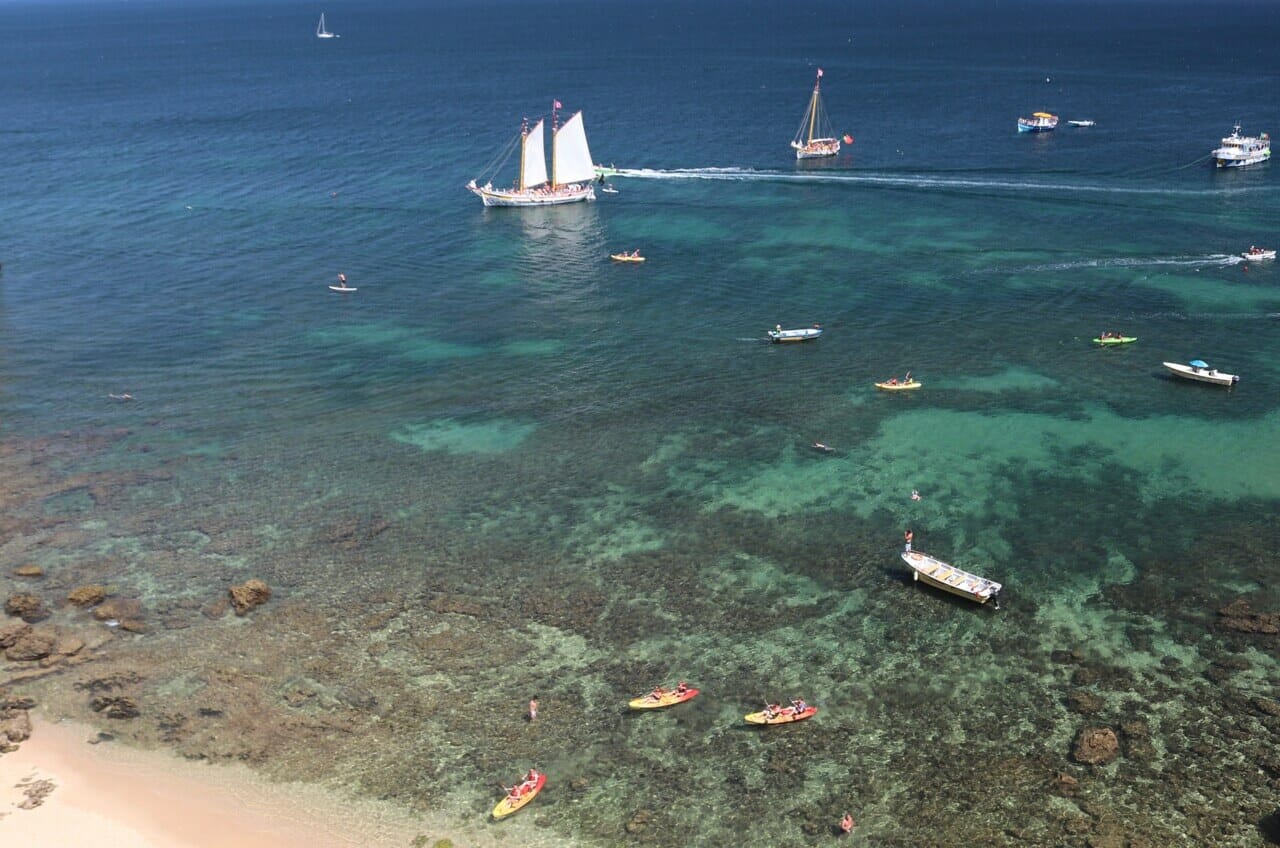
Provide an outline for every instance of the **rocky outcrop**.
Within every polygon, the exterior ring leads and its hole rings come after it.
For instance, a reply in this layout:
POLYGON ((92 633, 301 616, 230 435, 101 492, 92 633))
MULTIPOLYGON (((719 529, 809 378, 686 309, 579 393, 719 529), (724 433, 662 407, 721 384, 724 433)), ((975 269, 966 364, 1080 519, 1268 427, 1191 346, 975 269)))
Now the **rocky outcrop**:
POLYGON ((0 627, 0 649, 7 649, 32 629, 31 625, 21 622, 14 622, 0 627))
POLYGON ((1223 629, 1237 632, 1253 634, 1280 635, 1280 613, 1257 613, 1253 611, 1249 602, 1243 599, 1238 599, 1218 610, 1219 619, 1218 624, 1223 629))
POLYGON ((1120 755, 1120 742, 1115 731, 1107 727, 1086 727, 1081 730, 1077 738, 1073 754, 1075 761, 1090 765, 1104 765, 1113 761, 1120 755))
POLYGON ((23 593, 18 593, 10 596, 5 603, 5 612, 11 616, 17 616, 29 623, 35 623, 48 617, 50 613, 44 606, 39 597, 31 594, 23 593))
POLYGON ((42 567, 32 564, 24 564, 13 569, 12 573, 15 577, 33 579, 42 577, 44 573, 42 567))
POLYGON ((103 602, 108 594, 107 587, 99 585, 82 585, 71 591, 67 597, 67 601, 75 606, 83 608, 94 606, 103 602))
POLYGON ((259 606, 267 602, 271 596, 271 589, 266 583, 258 579, 250 579, 243 584, 230 587, 229 592, 232 603, 238 616, 242 616, 259 606))
POLYGON ((90 703, 90 708, 95 712, 103 713, 106 717, 116 719, 129 719, 136 718, 140 713, 138 706, 132 698, 122 695, 113 695, 111 696, 98 696, 93 698, 90 703))
POLYGON ((43 659, 54 653, 57 645, 57 637, 56 632, 50 629, 38 628, 28 628, 28 630, 5 649, 5 657, 12 661, 35 661, 43 659))
POLYGON ((1091 715, 1101 712, 1105 706, 1105 701, 1099 695, 1083 690, 1076 690, 1067 695, 1067 707, 1073 712, 1083 715, 1091 715))

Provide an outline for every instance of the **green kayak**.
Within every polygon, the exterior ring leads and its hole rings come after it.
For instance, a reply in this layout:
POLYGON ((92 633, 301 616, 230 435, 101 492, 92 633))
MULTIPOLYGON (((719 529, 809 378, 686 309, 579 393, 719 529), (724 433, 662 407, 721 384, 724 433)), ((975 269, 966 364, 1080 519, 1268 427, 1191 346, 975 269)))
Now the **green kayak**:
POLYGON ((1092 342, 1102 345, 1116 345, 1132 343, 1137 341, 1137 337, 1110 337, 1106 338, 1094 338, 1092 342))

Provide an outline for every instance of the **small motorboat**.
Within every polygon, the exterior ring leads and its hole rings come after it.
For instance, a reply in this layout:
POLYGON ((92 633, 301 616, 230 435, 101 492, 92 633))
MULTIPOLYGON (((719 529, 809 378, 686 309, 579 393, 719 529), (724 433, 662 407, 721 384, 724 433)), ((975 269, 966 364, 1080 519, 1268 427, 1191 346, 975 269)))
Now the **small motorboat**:
POLYGON ((638 252, 629 253, 610 254, 610 258, 615 261, 619 262, 640 263, 645 262, 645 257, 638 254, 638 252))
POLYGON ((1059 121, 1058 116, 1045 112, 1035 112, 1031 118, 1019 117, 1017 123, 1018 133, 1034 133, 1047 132, 1055 130, 1059 121))
POLYGON ((900 381, 895 378, 891 380, 883 382, 878 382, 874 384, 877 389, 889 391, 895 391, 914 390, 922 387, 922 383, 913 379, 909 379, 900 381))
POLYGON ((606 184, 601 188, 601 192, 611 194, 617 194, 618 190, 612 186, 606 184))
POLYGON ((1189 380, 1227 386, 1231 386, 1239 381, 1239 376, 1222 372, 1210 367, 1202 360, 1196 359, 1186 364, 1170 362, 1163 362, 1164 367, 1176 376, 1189 380))
POLYGON ((1106 334, 1106 335, 1094 338, 1092 341, 1096 344, 1107 346, 1129 344, 1137 341, 1137 337, 1129 337, 1116 334, 1106 334))
POLYGON ((1255 247, 1251 247, 1250 250, 1241 254, 1244 259, 1257 261, 1264 260, 1274 260, 1278 252, 1274 249, 1268 249, 1255 247))
POLYGON ((815 442, 810 446, 815 450, 825 453, 830 453, 834 452, 834 448, 822 442, 815 442))
POLYGON ((779 324, 774 329, 767 332, 767 336, 772 343, 791 343, 811 341, 819 338, 824 331, 819 324, 815 324, 810 328, 783 330, 779 324))
POLYGON ((1067 124, 1077 127, 1092 127, 1096 125, 1095 120, 1086 119, 1081 120, 1069 120, 1067 124))
POLYGON ((922 552, 916 551, 906 551, 901 554, 902 558, 913 569, 913 581, 922 582, 945 591, 984 604, 991 601, 995 609, 999 609, 998 595, 1002 589, 1002 584, 962 570, 922 552))

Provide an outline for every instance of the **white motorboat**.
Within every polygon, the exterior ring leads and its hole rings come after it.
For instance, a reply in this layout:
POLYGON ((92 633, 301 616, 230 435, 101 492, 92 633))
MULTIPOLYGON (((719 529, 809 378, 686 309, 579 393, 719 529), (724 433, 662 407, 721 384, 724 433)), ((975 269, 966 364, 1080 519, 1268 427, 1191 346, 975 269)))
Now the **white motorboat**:
POLYGON ((1047 132, 1055 130, 1059 121, 1058 116, 1045 112, 1035 112, 1031 118, 1019 117, 1017 124, 1019 133, 1032 133, 1047 132))
POLYGON ((812 328, 792 329, 783 330, 779 324, 774 329, 767 332, 767 336, 772 343, 789 343, 804 342, 814 340, 821 336, 824 330, 816 323, 812 328))
POLYGON ((327 30, 326 26, 324 13, 322 13, 319 20, 316 30, 316 37, 318 38, 327 39, 339 37, 338 35, 327 30))
POLYGON ((1094 120, 1086 119, 1081 120, 1069 120, 1068 124, 1075 127, 1092 127, 1097 124, 1094 120))
POLYGON ((965 571, 922 552, 916 551, 906 551, 901 554, 903 560, 913 569, 913 580, 920 581, 953 594, 984 604, 991 600, 995 609, 999 609, 998 595, 1002 588, 1002 584, 965 571))
POLYGON ((1255 261, 1266 260, 1274 260, 1277 254, 1277 250, 1254 247, 1252 246, 1250 250, 1241 254, 1242 258, 1255 261))
POLYGON ((1217 167, 1222 168, 1242 167, 1268 161, 1271 155, 1269 134, 1263 133, 1258 137, 1240 136, 1240 125, 1235 125, 1232 135, 1222 138, 1222 146, 1212 151, 1212 156, 1217 167))
MULTIPOLYGON (((592 182, 596 177, 596 170, 589 151, 581 111, 577 112, 562 125, 558 125, 559 101, 554 101, 553 112, 551 172, 549 179, 544 148, 544 120, 540 119, 531 127, 525 121, 516 140, 521 152, 519 177, 515 185, 508 189, 494 188, 491 178, 483 185, 479 185, 472 179, 465 187, 481 198, 484 206, 528 207, 553 205, 596 200, 592 182)), ((493 170, 494 174, 503 166, 517 145, 512 142, 493 170)))
POLYGON ((819 67, 813 91, 807 108, 792 144, 797 160, 833 156, 840 152, 841 140, 835 136, 820 99, 820 82, 823 72, 819 67))
POLYGON ((1227 386, 1232 386, 1240 380, 1238 375, 1224 373, 1210 367, 1202 360, 1196 359, 1186 364, 1170 362, 1163 362, 1164 367, 1176 376, 1189 380, 1227 386))

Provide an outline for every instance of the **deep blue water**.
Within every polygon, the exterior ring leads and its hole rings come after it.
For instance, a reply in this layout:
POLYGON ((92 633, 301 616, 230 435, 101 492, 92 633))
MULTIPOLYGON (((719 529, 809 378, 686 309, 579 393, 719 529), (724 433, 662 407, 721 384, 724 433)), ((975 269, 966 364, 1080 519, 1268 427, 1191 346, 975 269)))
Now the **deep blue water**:
MULTIPOLYGON (((621 603, 664 595, 672 568, 721 605, 773 605, 780 586, 825 597, 902 592, 892 548, 910 523, 921 546, 989 571, 1045 605, 1001 626, 1031 667, 1064 641, 1101 642, 1112 659, 1128 652, 1099 609, 1070 604, 1163 567, 1193 583, 1202 565, 1198 541, 1230 520, 1265 523, 1280 495, 1280 270, 1237 260, 1250 244, 1280 245, 1277 164, 1217 173, 1206 156, 1237 122, 1250 134, 1280 129, 1280 4, 1261 2, 1163 3, 470 3, 0 4, 0 78, 6 110, 0 178, 0 418, 11 437, 104 427, 134 428, 104 468, 189 459, 176 494, 146 490, 137 520, 115 528, 145 552, 112 578, 154 593, 212 581, 197 564, 153 566, 144 554, 153 538, 224 509, 223 526, 273 542, 241 551, 240 566, 323 604, 328 585, 280 564, 300 552, 337 571, 344 561, 311 547, 316 504, 338 502, 400 521, 371 571, 392 585, 426 579, 416 539, 442 537, 468 555, 431 561, 448 578, 473 586, 468 556, 536 583, 535 554, 621 603), (463 188, 529 118, 547 113, 554 98, 583 111, 594 159, 628 170, 597 203, 549 210, 486 210, 463 188), (835 162, 797 166, 788 147, 818 69, 834 126, 857 139, 835 162), (1231 392, 1172 382, 1159 363, 1198 357, 1244 376, 1231 392), (784 351, 761 343, 766 327, 818 322, 829 330, 818 344, 784 351), (926 385, 915 397, 877 397, 870 383, 911 369, 926 385), (1015 118, 1042 109, 1063 116, 1057 133, 1019 137, 1015 118), (731 590, 695 568, 736 563, 759 576, 731 590), (1105 328, 1140 337, 1131 349, 1100 352, 1088 340, 1105 328), (650 258, 644 267, 614 267, 607 254, 639 246, 650 258), (841 448, 826 465, 804 451, 817 438, 841 448), (340 270, 361 290, 349 298, 326 290, 340 270), (320 10, 339 39, 313 38, 320 10)), ((731 624, 683 618, 688 646, 609 641, 628 628, 605 619, 597 648, 620 659, 675 657, 693 674, 731 624)), ((920 635, 884 600, 886 630, 836 644, 848 657, 875 655, 920 635)), ((1232 587, 1274 592, 1277 561, 1263 557, 1221 566, 1232 587)), ((774 633, 764 654, 800 681, 808 654, 774 633)), ((644 743, 611 738, 599 756, 634 754, 644 743)), ((829 645, 829 621, 815 619, 798 632, 829 645)), ((836 675, 818 694, 834 707, 845 683, 836 675)), ((1140 614, 1164 628, 1164 596, 1140 614)), ((911 779, 899 762, 879 776, 911 779)), ((468 774, 474 796, 489 776, 468 774)))

